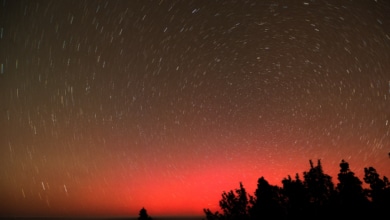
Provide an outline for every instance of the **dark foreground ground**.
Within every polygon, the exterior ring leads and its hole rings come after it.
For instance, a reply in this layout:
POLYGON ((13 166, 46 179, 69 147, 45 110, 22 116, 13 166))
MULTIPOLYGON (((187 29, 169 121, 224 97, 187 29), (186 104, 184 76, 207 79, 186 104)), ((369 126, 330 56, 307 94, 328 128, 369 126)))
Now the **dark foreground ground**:
MULTIPOLYGON (((0 217, 0 219, 19 220, 137 220, 138 217, 88 217, 39 217, 0 217)), ((171 217, 167 217, 163 216, 165 217, 153 217, 152 216, 153 220, 201 220, 206 218, 201 216, 195 217, 183 217, 177 216, 171 217)))

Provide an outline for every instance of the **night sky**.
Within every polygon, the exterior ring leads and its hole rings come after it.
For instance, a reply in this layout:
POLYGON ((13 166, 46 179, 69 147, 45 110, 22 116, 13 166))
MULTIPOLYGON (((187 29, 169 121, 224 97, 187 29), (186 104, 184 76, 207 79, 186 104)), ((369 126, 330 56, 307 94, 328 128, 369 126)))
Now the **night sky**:
POLYGON ((124 1, 35 1, 1 0, 0 8, 0 215, 54 216, 79 215, 136 216, 143 205, 151 216, 164 215, 202 215, 203 208, 217 209, 222 191, 238 188, 240 180, 252 195, 258 178, 263 176, 272 184, 281 185, 282 178, 309 170, 309 160, 321 159, 324 170, 337 182, 340 160, 345 159, 361 181, 364 167, 374 166, 380 175, 390 176, 390 2, 385 0, 337 1, 218 1, 214 0, 124 1))

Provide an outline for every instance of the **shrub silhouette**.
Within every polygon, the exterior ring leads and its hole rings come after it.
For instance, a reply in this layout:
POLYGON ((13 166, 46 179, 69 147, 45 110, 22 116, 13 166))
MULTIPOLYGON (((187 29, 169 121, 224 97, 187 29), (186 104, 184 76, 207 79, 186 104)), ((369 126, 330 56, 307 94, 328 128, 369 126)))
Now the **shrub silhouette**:
POLYGON ((343 159, 340 164, 340 172, 337 177, 338 182, 335 188, 331 177, 323 172, 321 161, 318 159, 316 167, 310 159, 310 170, 303 172, 303 179, 301 181, 298 172, 293 180, 290 175, 282 180, 282 187, 274 186, 269 184, 263 176, 258 179, 257 188, 252 196, 247 193, 241 182, 240 188, 222 193, 222 198, 219 203, 222 212, 213 212, 208 209, 203 209, 207 220, 254 219, 294 219, 298 218, 309 219, 347 218, 348 219, 366 216, 377 218, 388 215, 388 208, 390 208, 390 183, 387 177, 380 178, 380 176, 373 167, 364 168, 364 180, 371 188, 363 190, 362 183, 349 168, 349 164, 343 159))

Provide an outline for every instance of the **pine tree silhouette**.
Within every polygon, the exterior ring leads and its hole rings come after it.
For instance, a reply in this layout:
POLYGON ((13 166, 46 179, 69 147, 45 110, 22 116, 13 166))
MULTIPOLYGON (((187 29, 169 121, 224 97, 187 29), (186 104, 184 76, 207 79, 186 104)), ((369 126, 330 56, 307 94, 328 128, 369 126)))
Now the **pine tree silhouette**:
POLYGON ((272 216, 276 219, 284 218, 285 212, 283 205, 283 200, 280 188, 276 186, 270 185, 267 180, 263 177, 258 179, 257 188, 255 192, 255 197, 251 200, 252 206, 250 209, 250 213, 252 218, 257 219, 261 219, 269 217, 267 216, 272 216))
POLYGON ((361 181, 355 175, 349 168, 349 164, 343 160, 342 160, 340 164, 340 172, 338 176, 339 183, 337 184, 338 198, 338 204, 340 209, 339 211, 345 216, 352 216, 350 215, 360 216, 366 212, 368 207, 368 200, 365 196, 361 181))
POLYGON ((317 166, 314 166, 312 161, 309 159, 310 165, 310 169, 308 172, 304 172, 304 185, 306 189, 308 202, 306 211, 306 215, 314 217, 323 217, 331 214, 329 211, 331 204, 331 200, 334 193, 334 185, 331 177, 323 172, 322 165, 320 160, 317 161, 317 166))
POLYGON ((139 217, 138 220, 152 220, 152 218, 147 214, 147 210, 143 207, 140 211, 139 213, 139 217))
POLYGON ((249 210, 249 205, 248 194, 240 181, 240 188, 226 192, 222 192, 222 198, 219 203, 221 209, 223 213, 216 212, 214 213, 208 209, 204 209, 204 214, 205 212, 207 220, 224 219, 249 219, 248 208, 249 210))
POLYGON ((287 176, 289 177, 283 179, 282 182, 283 186, 282 191, 286 198, 286 205, 287 213, 288 211, 290 217, 294 218, 303 217, 305 214, 305 210, 307 209, 308 203, 308 198, 307 191, 305 187, 303 182, 301 181, 298 172, 295 177, 295 180, 292 180, 291 176, 287 176))
POLYGON ((372 214, 370 215, 379 216, 383 216, 387 213, 388 209, 390 206, 390 185, 389 181, 385 175, 382 180, 374 167, 370 167, 368 168, 364 168, 364 174, 365 172, 364 179, 365 183, 369 184, 370 188, 371 189, 366 189, 366 192, 368 197, 372 202, 372 214))

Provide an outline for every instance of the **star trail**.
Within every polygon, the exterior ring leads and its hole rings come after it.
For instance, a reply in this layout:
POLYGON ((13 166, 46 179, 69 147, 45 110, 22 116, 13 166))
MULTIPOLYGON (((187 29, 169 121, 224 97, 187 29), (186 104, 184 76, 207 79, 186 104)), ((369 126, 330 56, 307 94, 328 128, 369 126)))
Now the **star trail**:
POLYGON ((321 159, 324 169, 337 181, 338 165, 342 159, 348 161, 354 173, 362 179, 364 167, 374 166, 381 175, 390 176, 390 3, 384 0, 350 1, 313 0, 307 1, 184 1, 179 0, 155 1, 47 1, 43 0, 17 1, 1 0, 0 7, 0 214, 10 216, 71 216, 78 215, 135 216, 144 205, 150 215, 201 215, 204 207, 216 209, 222 191, 237 187, 241 180, 252 194, 258 178, 263 175, 270 183, 280 185, 282 178, 309 169, 309 159, 321 159))

